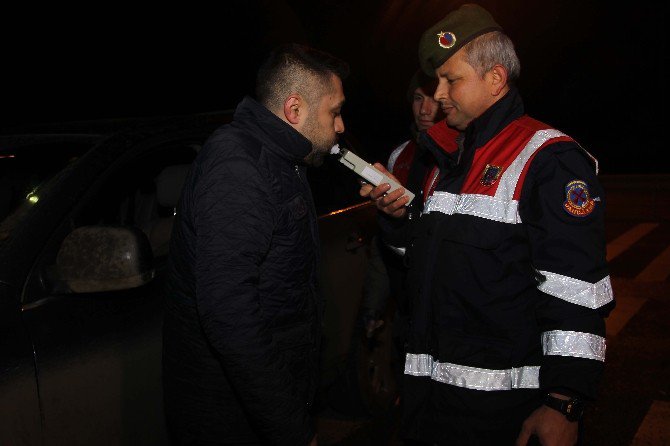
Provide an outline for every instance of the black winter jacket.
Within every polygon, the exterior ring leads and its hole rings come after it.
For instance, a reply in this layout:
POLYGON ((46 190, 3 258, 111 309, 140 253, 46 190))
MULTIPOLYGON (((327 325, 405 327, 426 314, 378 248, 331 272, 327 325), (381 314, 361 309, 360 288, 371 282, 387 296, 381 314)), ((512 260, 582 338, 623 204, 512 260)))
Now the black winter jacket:
POLYGON ((164 385, 168 423, 178 443, 215 444, 251 441, 291 446, 307 444, 315 433, 309 411, 315 392, 318 373, 317 360, 321 308, 316 291, 316 267, 318 259, 318 237, 315 210, 302 159, 311 151, 311 143, 298 132, 251 98, 246 98, 238 105, 233 122, 220 128, 210 137, 193 164, 183 191, 172 236, 169 261, 168 299, 164 327, 164 385))

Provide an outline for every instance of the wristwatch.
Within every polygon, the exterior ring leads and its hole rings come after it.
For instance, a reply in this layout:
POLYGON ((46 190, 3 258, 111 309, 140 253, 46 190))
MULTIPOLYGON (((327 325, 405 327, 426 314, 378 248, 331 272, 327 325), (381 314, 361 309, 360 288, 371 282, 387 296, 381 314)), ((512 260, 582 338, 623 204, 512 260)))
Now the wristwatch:
POLYGON ((544 400, 544 404, 551 408, 563 413, 569 421, 577 421, 582 417, 584 410, 584 401, 574 397, 568 400, 564 400, 547 394, 544 400))

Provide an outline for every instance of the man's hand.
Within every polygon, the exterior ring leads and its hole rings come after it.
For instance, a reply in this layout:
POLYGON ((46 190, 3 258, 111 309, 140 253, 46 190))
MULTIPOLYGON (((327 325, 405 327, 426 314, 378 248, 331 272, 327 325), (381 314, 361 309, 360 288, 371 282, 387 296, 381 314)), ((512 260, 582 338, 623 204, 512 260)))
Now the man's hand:
POLYGON ((540 442, 544 446, 572 446, 576 444, 578 437, 578 422, 571 422, 561 413, 549 407, 542 405, 532 413, 524 422, 519 436, 516 442, 516 446, 526 446, 531 435, 536 435, 540 442))
MULTIPOLYGON (((360 189, 359 194, 364 197, 368 197, 375 202, 377 208, 387 214, 396 218, 401 218, 405 216, 406 212, 406 205, 410 198, 404 195, 405 189, 401 187, 390 193, 388 193, 391 186, 387 183, 383 183, 375 187, 365 182, 360 189)), ((379 163, 375 163, 373 166, 399 183, 400 182, 379 163)))
POLYGON ((316 433, 310 442, 308 446, 318 446, 317 435, 316 433))

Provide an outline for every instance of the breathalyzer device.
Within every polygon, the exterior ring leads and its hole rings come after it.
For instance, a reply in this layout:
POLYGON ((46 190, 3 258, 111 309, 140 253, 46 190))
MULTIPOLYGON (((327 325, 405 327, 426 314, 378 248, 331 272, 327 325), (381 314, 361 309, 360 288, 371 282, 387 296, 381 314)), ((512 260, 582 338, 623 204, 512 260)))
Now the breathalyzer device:
MULTIPOLYGON (((339 161, 344 165, 359 175, 372 185, 377 186, 383 183, 388 183, 391 187, 388 192, 393 191, 403 186, 386 175, 348 149, 342 148, 337 144, 332 147, 329 153, 333 154, 340 155, 339 161)), ((406 205, 411 203, 415 196, 413 193, 405 188, 405 194, 409 199, 406 205)))

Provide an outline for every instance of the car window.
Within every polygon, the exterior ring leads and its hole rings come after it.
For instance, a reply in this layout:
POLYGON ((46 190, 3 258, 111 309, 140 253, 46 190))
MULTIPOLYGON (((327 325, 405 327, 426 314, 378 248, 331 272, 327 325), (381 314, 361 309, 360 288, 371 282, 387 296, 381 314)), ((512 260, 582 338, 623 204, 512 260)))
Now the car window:
POLYGON ((11 230, 11 222, 5 221, 23 205, 28 206, 33 202, 39 199, 38 190, 51 178, 69 164, 91 148, 92 144, 88 142, 68 142, 23 144, 2 142, 0 146, 0 226, 3 232, 11 230))
POLYGON ((161 147, 125 165, 112 174, 98 190, 86 200, 75 216, 74 223, 76 227, 88 225, 107 225, 134 226, 142 230, 148 238, 155 258, 166 257, 173 220, 181 190, 188 170, 197 153, 198 145, 180 143, 161 147))
POLYGON ((133 226, 143 231, 150 243, 157 268, 162 269, 165 263, 176 205, 183 180, 190 164, 197 154, 198 144, 190 142, 166 144, 143 152, 143 154, 118 163, 110 168, 83 197, 67 219, 61 222, 47 244, 25 286, 23 304, 45 297, 57 283, 53 282, 51 276, 62 241, 73 230, 80 227, 93 225, 116 226, 133 226))

